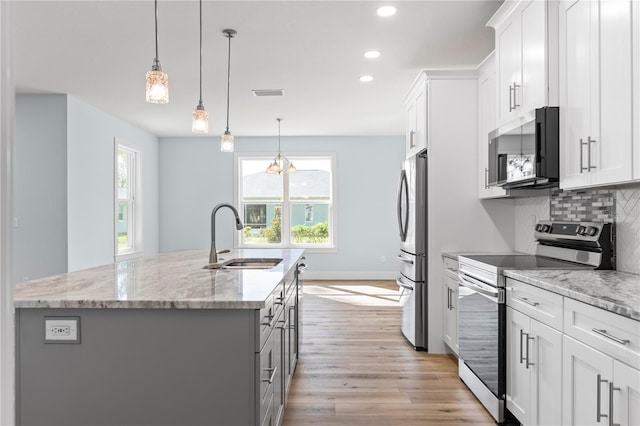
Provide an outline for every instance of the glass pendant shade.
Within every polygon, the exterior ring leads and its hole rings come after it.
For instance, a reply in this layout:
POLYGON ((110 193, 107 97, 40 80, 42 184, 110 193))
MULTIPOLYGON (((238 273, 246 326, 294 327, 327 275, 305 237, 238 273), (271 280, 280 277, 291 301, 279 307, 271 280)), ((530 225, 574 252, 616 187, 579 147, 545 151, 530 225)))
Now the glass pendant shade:
POLYGON ((221 140, 221 151, 224 152, 234 152, 234 136, 230 134, 231 133, 227 131, 222 135, 221 140))
POLYGON ((274 162, 266 169, 267 173, 274 174, 279 174, 282 172, 282 168, 280 166, 277 161, 277 159, 274 159, 274 162))
POLYGON ((297 168, 294 166, 292 162, 289 162, 289 164, 287 168, 287 172, 290 173, 292 173, 297 172, 297 168))
POLYGON ((153 69, 146 73, 146 101, 151 103, 164 104, 169 102, 168 81, 168 75, 159 69, 153 69))
POLYGON ((197 133, 208 133, 209 127, 209 115, 202 105, 198 105, 198 106, 193 112, 192 128, 192 132, 197 133))

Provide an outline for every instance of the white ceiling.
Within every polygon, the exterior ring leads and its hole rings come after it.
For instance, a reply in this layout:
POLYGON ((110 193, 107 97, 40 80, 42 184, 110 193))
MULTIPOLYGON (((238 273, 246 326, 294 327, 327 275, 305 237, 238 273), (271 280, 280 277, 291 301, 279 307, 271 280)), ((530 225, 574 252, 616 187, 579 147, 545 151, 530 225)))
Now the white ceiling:
MULTIPOLYGON (((398 135, 404 133, 403 97, 419 70, 425 68, 474 68, 493 48, 493 30, 485 27, 486 22, 500 5, 502 1, 392 1, 398 11, 394 17, 382 18, 374 13, 383 1, 205 1, 203 5, 204 38, 203 81, 203 102, 210 115, 210 135, 220 135, 225 127, 227 42, 221 31, 226 28, 238 30, 238 36, 232 40, 230 130, 236 136, 277 135, 276 117, 282 117, 282 135, 398 135), (250 89, 284 89, 285 97, 254 97, 250 89), (381 56, 374 60, 364 58, 362 54, 367 49, 381 50, 381 56), (374 75, 373 83, 361 83, 358 77, 363 74, 374 75)), ((198 101, 198 1, 159 1, 159 59, 170 80, 170 102, 165 105, 148 104, 144 98, 144 79, 154 57, 154 1, 50 1, 17 1, 13 3, 12 34, 14 78, 18 92, 66 93, 159 136, 191 136, 191 114, 198 101)))

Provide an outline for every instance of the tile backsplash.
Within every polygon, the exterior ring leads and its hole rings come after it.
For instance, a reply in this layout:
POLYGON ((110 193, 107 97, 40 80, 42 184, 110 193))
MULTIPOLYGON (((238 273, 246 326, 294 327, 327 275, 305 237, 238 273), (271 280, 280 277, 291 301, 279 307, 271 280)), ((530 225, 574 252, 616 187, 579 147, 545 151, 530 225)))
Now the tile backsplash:
POLYGON ((534 254, 535 250, 535 243, 533 233, 533 224, 539 220, 588 221, 598 222, 615 223, 616 229, 616 245, 617 269, 621 271, 640 274, 640 184, 635 184, 622 189, 592 189, 565 191, 554 190, 550 196, 523 198, 515 200, 515 251, 534 254))

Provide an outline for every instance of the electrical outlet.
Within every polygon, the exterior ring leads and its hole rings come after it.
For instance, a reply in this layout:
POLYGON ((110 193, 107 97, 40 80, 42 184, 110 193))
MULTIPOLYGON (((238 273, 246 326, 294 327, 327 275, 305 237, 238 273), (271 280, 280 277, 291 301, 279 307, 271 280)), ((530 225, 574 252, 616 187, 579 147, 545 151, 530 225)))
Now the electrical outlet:
POLYGON ((45 317, 45 343, 80 343, 79 325, 80 317, 45 317))

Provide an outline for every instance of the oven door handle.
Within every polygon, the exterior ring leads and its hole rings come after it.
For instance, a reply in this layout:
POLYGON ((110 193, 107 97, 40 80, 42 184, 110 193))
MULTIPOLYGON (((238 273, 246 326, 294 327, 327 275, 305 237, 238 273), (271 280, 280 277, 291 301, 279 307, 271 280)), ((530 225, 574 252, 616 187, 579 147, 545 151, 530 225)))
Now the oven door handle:
POLYGON ((460 284, 473 290, 479 293, 496 299, 497 301, 498 295, 498 291, 493 292, 488 290, 473 282, 476 280, 470 281, 470 277, 466 277, 462 274, 458 274, 460 284))
POLYGON ((464 266, 460 268, 460 272, 469 278, 472 278, 481 282, 482 282, 482 280, 486 279, 479 275, 475 274, 472 272, 464 268, 464 266))
POLYGON ((396 284, 400 287, 405 289, 413 291, 414 289, 413 287, 405 283, 404 282, 402 277, 398 277, 396 280, 396 284))

